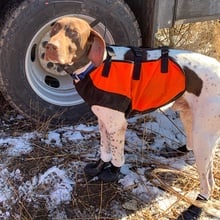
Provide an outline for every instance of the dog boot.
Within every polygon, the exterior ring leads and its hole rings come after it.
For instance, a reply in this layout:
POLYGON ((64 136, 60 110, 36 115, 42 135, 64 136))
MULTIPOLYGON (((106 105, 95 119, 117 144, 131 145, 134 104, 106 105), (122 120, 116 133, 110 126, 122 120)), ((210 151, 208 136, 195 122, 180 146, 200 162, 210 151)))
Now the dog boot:
POLYGON ((87 164, 84 169, 85 174, 91 177, 97 176, 105 167, 109 165, 109 162, 105 162, 100 159, 96 162, 87 164))
POLYGON ((182 213, 177 219, 178 220, 198 220, 200 217, 202 212, 202 208, 200 208, 194 205, 192 205, 182 213))
MULTIPOLYGON (((189 208, 188 208, 184 211, 183 212, 177 219, 178 220, 198 220, 200 217, 202 213, 203 209, 194 205, 190 205, 189 208)), ((209 201, 206 198, 199 194, 197 198, 196 199, 197 201, 201 201, 205 202, 209 201)))
POLYGON ((111 165, 111 166, 105 168, 99 175, 99 179, 102 181, 107 183, 108 182, 113 182, 117 180, 118 178, 118 176, 120 172, 120 167, 117 167, 112 164, 111 165))

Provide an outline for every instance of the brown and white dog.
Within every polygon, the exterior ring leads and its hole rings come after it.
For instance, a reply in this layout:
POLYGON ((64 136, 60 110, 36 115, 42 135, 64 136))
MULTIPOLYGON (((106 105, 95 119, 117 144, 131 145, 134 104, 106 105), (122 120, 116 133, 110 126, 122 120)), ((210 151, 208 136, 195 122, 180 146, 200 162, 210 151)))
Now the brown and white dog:
MULTIPOLYGON (((215 59, 199 54, 188 51, 169 49, 169 56, 177 62, 180 67, 184 70, 186 79, 186 88, 182 96, 177 98, 173 105, 173 109, 180 112, 180 116, 184 126, 187 138, 187 148, 193 150, 200 179, 200 193, 197 200, 208 200, 214 188, 213 167, 213 163, 214 151, 220 136, 220 63, 215 59)), ((72 67, 77 66, 77 68, 72 68, 75 74, 75 86, 79 83, 83 84, 85 80, 76 76, 88 69, 93 63, 93 68, 101 65, 106 58, 106 46, 104 41, 100 35, 90 27, 88 23, 81 19, 72 17, 63 17, 55 23, 52 29, 50 38, 47 45, 45 56, 46 60, 63 65, 65 67, 72 67)), ((92 110, 97 117, 100 129, 101 139, 101 159, 95 164, 88 165, 88 174, 91 170, 91 175, 99 175, 100 179, 105 180, 106 176, 117 174, 117 168, 122 166, 124 162, 124 144, 127 125, 125 113, 109 106, 94 103, 90 103, 92 110), (109 173, 102 175, 102 171, 106 169, 105 165, 111 161, 112 167, 109 173)), ((146 55, 148 60, 156 60, 160 58, 161 54, 161 49, 149 50, 146 55)), ((121 47, 115 49, 127 51, 126 47, 121 47)), ((86 91, 90 96, 89 86, 87 86, 86 91)), ((117 59, 122 56, 119 51, 119 55, 114 58, 117 59)), ((195 219, 188 217, 186 213, 184 218, 191 219, 195 219)))

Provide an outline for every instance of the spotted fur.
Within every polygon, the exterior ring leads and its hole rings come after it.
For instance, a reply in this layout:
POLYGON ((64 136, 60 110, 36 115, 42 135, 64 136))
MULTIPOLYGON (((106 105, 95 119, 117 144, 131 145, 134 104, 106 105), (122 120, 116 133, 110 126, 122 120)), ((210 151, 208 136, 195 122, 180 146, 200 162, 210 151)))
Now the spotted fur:
MULTIPOLYGON (((173 103, 173 109, 180 112, 180 116, 184 126, 187 138, 187 148, 193 150, 195 157, 200 180, 200 194, 208 200, 214 188, 213 167, 213 162, 214 152, 220 136, 220 63, 215 59, 193 52, 180 50, 170 50, 169 55, 184 69, 186 76, 186 92, 178 99, 173 103)), ((59 63, 71 64, 78 59, 76 51, 84 51, 87 40, 93 35, 94 39, 93 43, 88 53, 89 60, 97 67, 105 58, 105 46, 104 41, 98 33, 93 30, 82 20, 74 18, 62 18, 58 23, 58 31, 55 30, 50 39, 48 44, 56 47, 55 49, 47 48, 46 52, 46 56, 48 60, 59 63), (72 35, 63 31, 63 28, 67 25, 79 33, 80 42, 74 42, 72 35), (75 49, 70 53, 69 47, 75 49)), ((101 139, 101 159, 106 162, 111 161, 114 166, 121 167, 124 163, 124 149, 125 135, 127 124, 124 113, 108 108, 100 106, 92 106, 92 110, 97 117, 100 129, 101 139)), ((156 59, 160 57, 160 51, 153 50, 147 54, 148 59, 156 59)), ((83 72, 84 68, 81 68, 77 73, 83 72)))

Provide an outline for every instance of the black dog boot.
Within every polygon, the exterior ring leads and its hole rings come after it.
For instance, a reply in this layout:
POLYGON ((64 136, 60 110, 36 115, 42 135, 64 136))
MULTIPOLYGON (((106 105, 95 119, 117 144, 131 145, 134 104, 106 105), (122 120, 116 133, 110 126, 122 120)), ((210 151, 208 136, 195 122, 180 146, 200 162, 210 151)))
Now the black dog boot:
POLYGON ((100 159, 101 160, 99 160, 96 162, 87 164, 84 169, 85 174, 91 177, 97 176, 105 167, 109 165, 109 162, 105 162, 100 159))
POLYGON ((117 167, 112 164, 111 165, 111 166, 105 168, 99 175, 99 179, 104 182, 108 183, 109 182, 113 182, 117 180, 118 178, 118 176, 120 172, 120 167, 117 167))
MULTIPOLYGON (((200 217, 202 213, 203 209, 194 205, 190 205, 189 208, 188 208, 184 211, 181 214, 177 219, 178 220, 198 220, 200 217)), ((209 201, 206 198, 199 194, 196 199, 197 201, 201 201, 205 202, 209 201)))

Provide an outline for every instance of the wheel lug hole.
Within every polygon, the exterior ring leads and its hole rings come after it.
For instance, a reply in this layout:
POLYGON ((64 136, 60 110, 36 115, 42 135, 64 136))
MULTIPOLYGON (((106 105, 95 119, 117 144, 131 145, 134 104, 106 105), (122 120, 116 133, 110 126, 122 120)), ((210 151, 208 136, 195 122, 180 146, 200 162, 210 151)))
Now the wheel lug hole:
POLYGON ((44 59, 45 57, 45 53, 42 53, 41 55, 41 59, 44 59))
POLYGON ((44 48, 46 48, 46 46, 48 43, 48 41, 46 41, 42 42, 43 49, 44 48))
POLYGON ((47 68, 51 69, 52 67, 53 69, 54 64, 52 62, 48 62, 47 64, 47 68))

